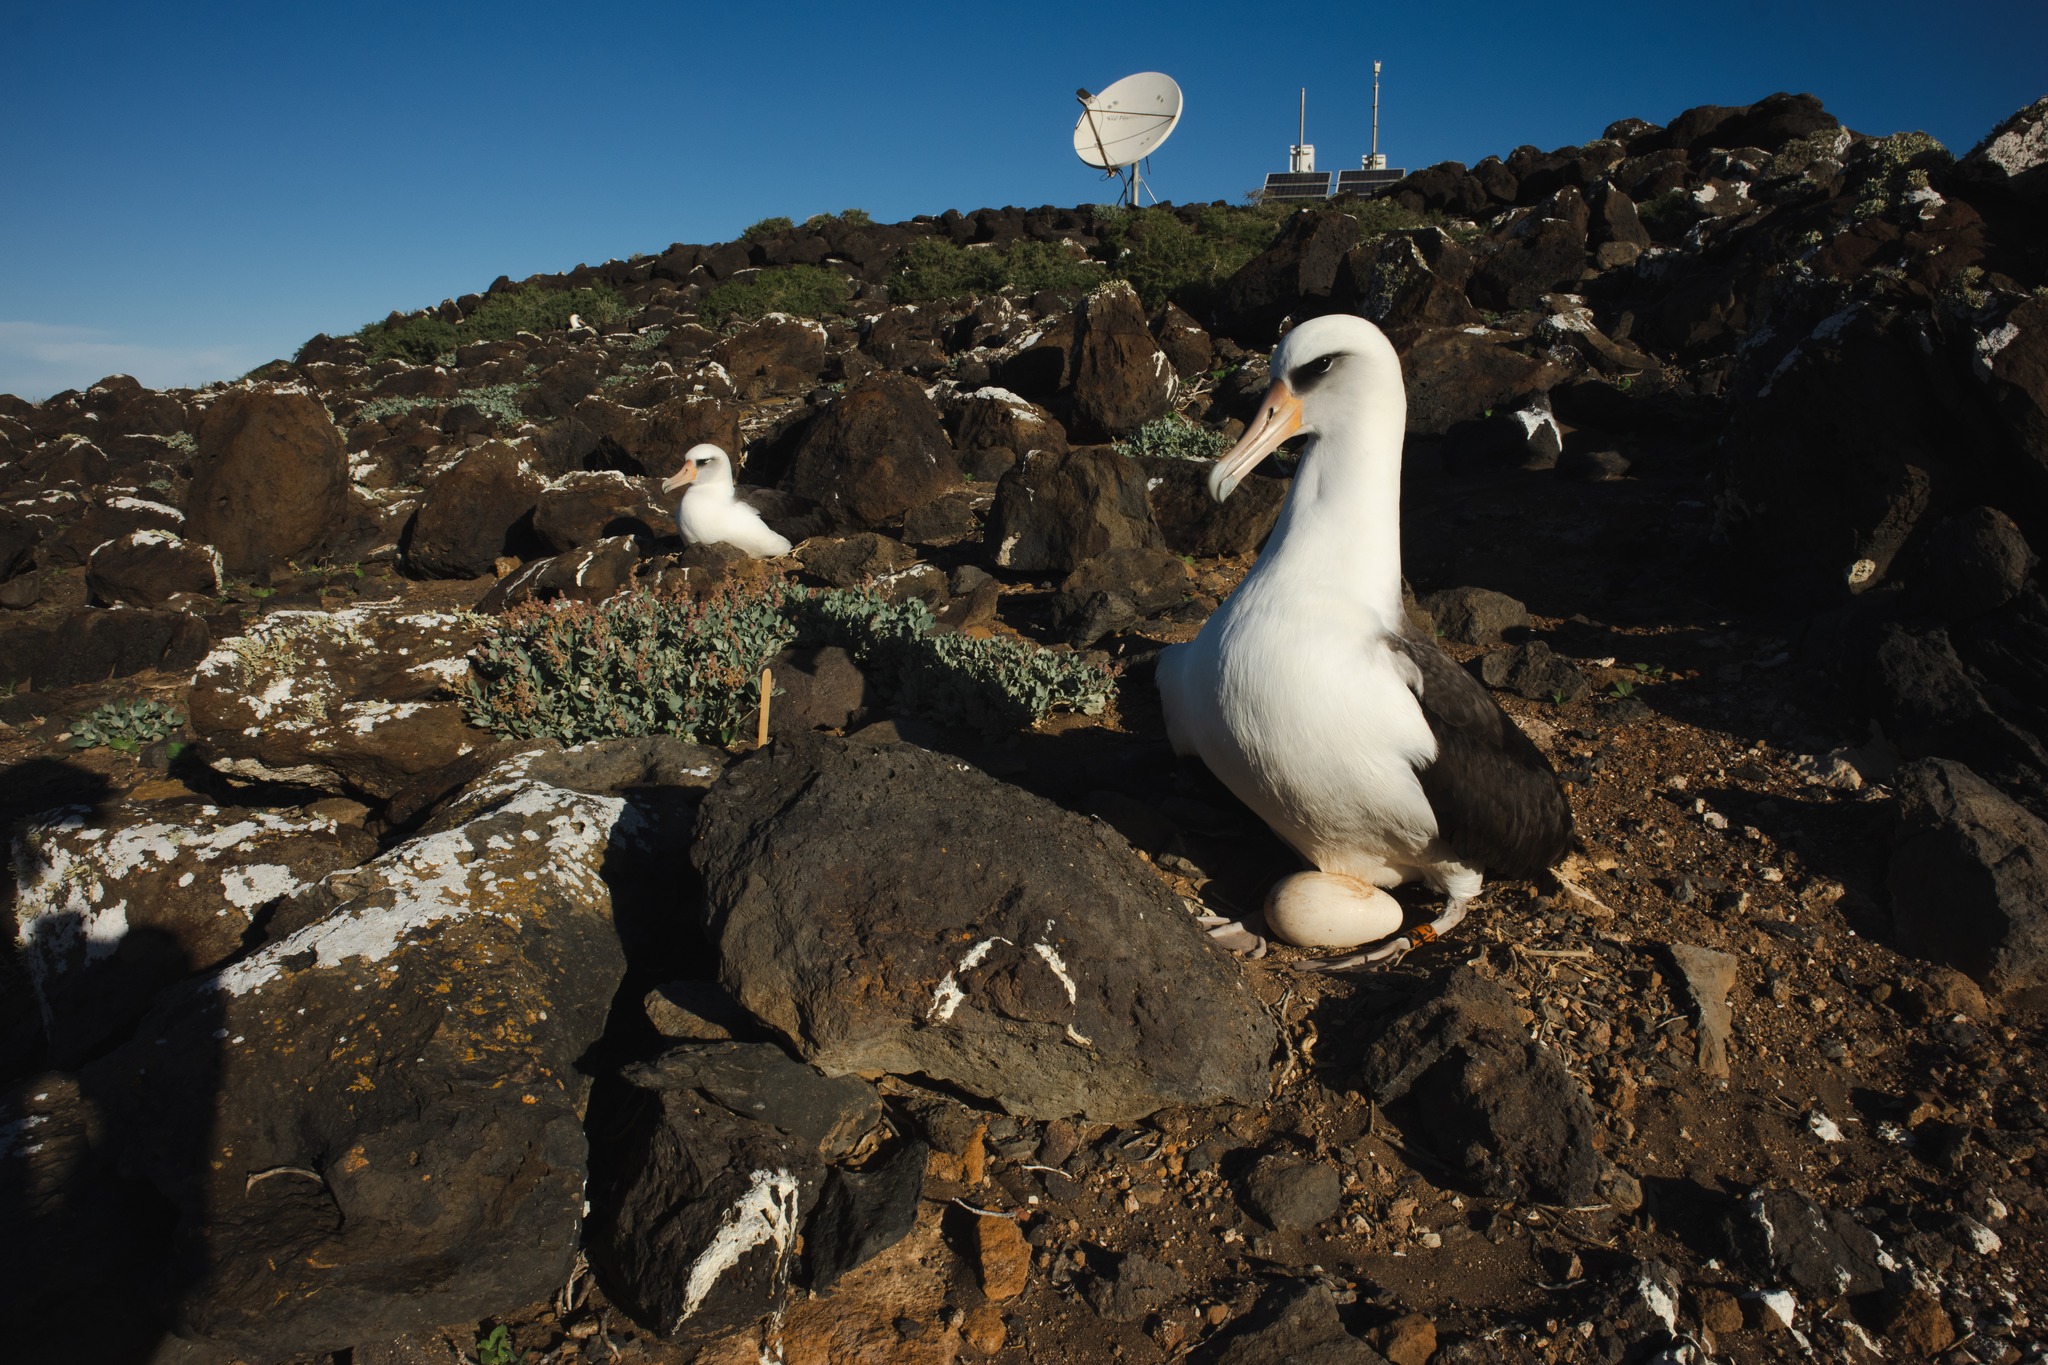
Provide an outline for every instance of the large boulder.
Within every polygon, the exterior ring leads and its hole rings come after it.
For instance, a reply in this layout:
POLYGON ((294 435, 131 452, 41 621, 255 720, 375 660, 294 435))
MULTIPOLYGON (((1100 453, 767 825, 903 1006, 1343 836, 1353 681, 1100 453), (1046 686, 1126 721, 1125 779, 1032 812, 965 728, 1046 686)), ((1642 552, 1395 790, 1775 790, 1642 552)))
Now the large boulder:
POLYGON ((1888 874, 1894 924, 1902 944, 1910 951, 1963 970, 1994 992, 2048 998, 2048 825, 1959 762, 1930 758, 1903 767, 1893 783, 1899 799, 1898 823, 1888 874))
POLYGON ((1951 174, 1957 182, 1972 189, 1988 191, 2035 204, 2048 202, 2048 97, 2043 97, 2005 119, 1958 163, 1951 174))
POLYGON ((1929 371, 1920 323, 1908 311, 1854 304, 1816 323, 1782 358, 1753 395, 1737 400, 1721 442, 1727 459, 1724 489, 1716 506, 1716 537, 1728 547, 1727 562, 1743 584, 1776 604, 1827 603, 1884 583, 1895 559, 1932 509, 1982 498, 1984 469, 1972 442, 1958 439, 1957 416, 1929 371))
POLYGON ((1401 357, 1408 400, 1408 432, 1415 435, 1441 436, 1458 422, 1480 418, 1490 410, 1514 407, 1533 395, 1546 391, 1566 376, 1554 361, 1532 357, 1505 345, 1509 338, 1499 334, 1479 334, 1460 328, 1428 327, 1391 333, 1401 357))
POLYGON ((1419 325, 1460 327, 1480 322, 1480 314, 1466 298, 1465 289, 1474 265, 1471 254, 1439 227, 1387 234, 1354 250, 1345 265, 1360 313, 1387 329, 1419 325))
POLYGON ((1039 448, 1059 455, 1069 449, 1065 428, 1044 409, 1001 387, 983 386, 958 401, 954 443, 961 452, 1001 448, 1020 455, 1039 448))
POLYGON ((625 969, 602 868, 615 844, 630 837, 625 800, 570 791, 532 778, 523 757, 495 770, 423 831, 367 864, 298 892, 277 916, 280 938, 159 1001, 135 1041, 86 1068, 83 1084, 100 1098, 105 1134, 122 1168, 151 1188, 175 1226, 161 1279, 178 1335, 218 1354, 265 1360, 342 1350, 548 1298, 565 1282, 579 1242, 587 1174, 582 1119, 589 1083, 582 1060, 599 1037, 625 969))
POLYGON ((1121 280, 1098 289, 1086 300, 1080 318, 1070 399, 1077 425, 1094 437, 1118 437, 1132 434, 1147 422, 1168 414, 1179 382, 1173 366, 1152 336, 1134 288, 1121 280))
POLYGON ((1333 210, 1304 210, 1287 220, 1267 250, 1244 265, 1223 284, 1215 304, 1216 329, 1244 345, 1261 348, 1274 344, 1283 321, 1329 311, 1346 256, 1358 242, 1359 224, 1353 216, 1333 210))
POLYGON ((774 314, 721 340, 712 350, 712 356, 729 373, 741 398, 752 398, 803 391, 815 385, 825 368, 827 333, 823 325, 813 320, 774 314))
POLYGON ((533 529, 547 550, 558 555, 609 537, 632 536, 651 541, 673 528, 674 504, 665 502, 653 480, 633 477, 616 470, 578 471, 549 481, 539 496, 533 516, 533 529))
POLYGON ((1440 990, 1397 1019, 1366 1047, 1362 1067, 1363 1082, 1377 1102, 1391 1106, 1427 1150, 1438 1153, 1487 1196, 1574 1205, 1608 1202, 1625 1184, 1598 1150, 1600 1123, 1585 1094, 1554 1052, 1529 1038, 1525 1016, 1506 989, 1465 966, 1452 973, 1440 990))
POLYGON ((484 630, 474 618, 381 605, 353 607, 340 612, 278 611, 253 622, 249 630, 208 654, 194 675, 189 701, 191 726, 201 742, 204 761, 225 776, 245 781, 281 782, 384 800, 489 742, 489 736, 466 725, 457 697, 469 674, 468 654, 484 630))
POLYGON ((491 574, 497 558, 522 552, 532 545, 531 517, 547 485, 522 450, 505 443, 493 442, 470 450, 428 486, 405 544, 406 566, 419 576, 442 578, 475 578, 491 574))
POLYGON ((319 400, 296 388, 233 388, 216 398, 200 418, 196 431, 197 453, 186 507, 189 537, 218 547, 229 573, 256 574, 315 548, 345 514, 348 473, 342 438, 319 400))
POLYGON ((1256 553, 1274 528, 1290 486, 1290 480, 1255 474, 1245 476, 1227 500, 1220 504, 1208 493, 1207 480, 1214 463, 1153 456, 1136 458, 1146 475, 1146 498, 1167 549, 1176 553, 1208 558, 1256 553))
POLYGON ((241 951, 254 921, 272 903, 339 868, 353 866, 376 853, 375 840, 363 831, 311 813, 224 809, 194 802, 154 807, 123 806, 102 819, 87 807, 69 807, 45 813, 24 824, 12 847, 17 934, 44 1023, 47 1057, 52 1066, 73 1066, 123 1036, 163 987, 194 972, 215 969, 241 951))
POLYGON ((0 627, 0 684, 32 684, 40 690, 97 682, 151 670, 179 671, 194 665, 206 654, 212 636, 205 619, 180 611, 141 609, 109 610, 89 607, 77 609, 51 624, 0 627))
POLYGON ((87 584, 90 597, 96 604, 151 608, 162 607, 172 596, 183 593, 211 597, 219 591, 223 580, 223 559, 214 547, 190 541, 166 531, 138 530, 96 547, 88 561, 87 584))
POLYGON ((1103 448, 1080 448, 1061 455, 1035 451, 1001 479, 984 536, 996 566, 1017 570, 1070 572, 1084 560, 1118 549, 1159 547, 1164 543, 1147 501, 1147 477, 1143 465, 1103 448))
POLYGON ((880 526, 958 486, 963 477, 936 407, 915 381, 901 375, 881 374, 855 384, 811 422, 800 438, 788 481, 790 491, 819 505, 837 523, 863 529, 880 526))
POLYGON ((719 978, 739 1000, 825 1073, 923 1075, 1021 1114, 1125 1122, 1171 1104, 1255 1103, 1265 1095, 1275 1032, 1231 959, 1205 937, 1176 898, 1115 833, 947 757, 909 746, 805 737, 786 739, 732 767, 704 801, 692 856, 708 889, 705 930, 719 956, 719 978))

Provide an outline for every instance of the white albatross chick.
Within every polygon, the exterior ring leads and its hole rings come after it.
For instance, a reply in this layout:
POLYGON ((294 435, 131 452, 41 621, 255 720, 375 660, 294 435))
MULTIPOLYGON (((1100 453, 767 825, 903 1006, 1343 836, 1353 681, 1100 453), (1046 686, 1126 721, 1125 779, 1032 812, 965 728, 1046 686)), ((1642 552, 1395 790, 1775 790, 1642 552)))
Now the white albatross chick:
POLYGON ((715 444, 704 443, 692 447, 686 454, 682 468, 663 483, 663 492, 672 493, 682 489, 675 513, 679 531, 686 544, 728 543, 757 559, 789 554, 792 542, 768 527, 757 510, 742 499, 743 491, 736 486, 728 454, 715 444))
POLYGON ((1480 684, 1432 641, 1410 635, 1401 597, 1399 486, 1406 403, 1398 356, 1379 329, 1356 315, 1332 315, 1306 321, 1285 336, 1271 360, 1273 383, 1245 437, 1219 460, 1208 481, 1220 503, 1259 461, 1296 433, 1309 437, 1276 527, 1252 571, 1191 642, 1164 651, 1157 676, 1169 736, 1176 752, 1197 757, 1315 869, 1284 879, 1268 896, 1265 919, 1274 935, 1297 946, 1377 947, 1326 969, 1396 956, 1458 924, 1486 876, 1535 877, 1564 855, 1571 835, 1571 810, 1547 761, 1480 684), (1385 890, 1413 880, 1445 892, 1449 903, 1434 921, 1401 935, 1402 908, 1385 890))

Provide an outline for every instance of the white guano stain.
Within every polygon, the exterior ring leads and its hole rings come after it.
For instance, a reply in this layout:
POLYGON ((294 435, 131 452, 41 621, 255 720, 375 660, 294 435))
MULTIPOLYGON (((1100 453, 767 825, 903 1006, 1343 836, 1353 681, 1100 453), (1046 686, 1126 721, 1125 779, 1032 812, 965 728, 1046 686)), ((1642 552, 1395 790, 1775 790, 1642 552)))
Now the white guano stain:
POLYGON ((781 1279, 797 1230, 799 1180, 786 1169, 757 1169, 750 1174, 748 1188, 727 1210, 716 1235, 691 1264, 684 1286, 684 1302, 670 1331, 676 1330, 701 1307, 720 1277, 756 1247, 773 1244, 776 1258, 770 1278, 781 1279))
POLYGON ((958 973, 969 970, 983 962, 995 943, 1011 944, 1012 940, 999 936, 993 936, 979 942, 964 955, 953 970, 948 971, 936 988, 927 1013, 928 1021, 944 1022, 949 1020, 966 998, 957 981, 958 973))

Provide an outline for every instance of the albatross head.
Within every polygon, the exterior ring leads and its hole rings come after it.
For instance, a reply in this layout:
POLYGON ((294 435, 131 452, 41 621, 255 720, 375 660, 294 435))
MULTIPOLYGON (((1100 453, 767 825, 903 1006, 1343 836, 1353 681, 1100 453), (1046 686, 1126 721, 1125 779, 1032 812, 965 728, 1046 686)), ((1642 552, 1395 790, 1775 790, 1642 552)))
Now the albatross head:
POLYGON ((673 493, 694 483, 701 487, 717 488, 721 487, 730 488, 734 482, 729 456, 715 444, 701 443, 686 451, 683 466, 663 483, 663 491, 673 493))
POLYGON ((1376 448, 1390 443, 1397 457, 1406 416, 1405 394, 1396 352, 1376 325, 1356 315, 1334 314, 1310 319, 1287 333, 1271 357, 1272 384, 1240 442, 1220 458, 1207 480, 1212 498, 1221 503, 1257 464, 1285 441, 1298 434, 1360 442, 1376 448))

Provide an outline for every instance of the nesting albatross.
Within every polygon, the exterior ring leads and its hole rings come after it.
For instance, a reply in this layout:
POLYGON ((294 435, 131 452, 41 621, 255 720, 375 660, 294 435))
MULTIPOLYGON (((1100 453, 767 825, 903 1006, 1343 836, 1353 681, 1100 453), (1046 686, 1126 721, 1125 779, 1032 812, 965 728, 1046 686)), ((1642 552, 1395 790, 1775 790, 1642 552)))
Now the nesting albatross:
POLYGON ((1380 330, 1360 317, 1331 315, 1307 321, 1289 332, 1271 357, 1272 385, 1244 438, 1213 468, 1208 489, 1220 503, 1260 460, 1297 432, 1310 436, 1276 528, 1252 571, 1191 642, 1164 651, 1157 677, 1174 750, 1195 756, 1315 868, 1281 880, 1266 900, 1267 925, 1277 937, 1300 946, 1375 947, 1326 967, 1352 966, 1405 952, 1457 925, 1487 876, 1533 877, 1564 856, 1571 832, 1571 811, 1547 761, 1483 688, 1432 641, 1410 635, 1401 599, 1398 489, 1407 404, 1397 355, 1380 330), (1418 880, 1446 893, 1449 902, 1434 921, 1400 936, 1402 908, 1383 888, 1418 880))
POLYGON ((715 444, 701 443, 686 451, 683 466, 663 483, 663 492, 683 491, 676 508, 677 526, 686 544, 727 543, 758 559, 788 554, 792 542, 766 525, 759 510, 747 500, 749 494, 771 492, 737 487, 728 454, 715 444))

